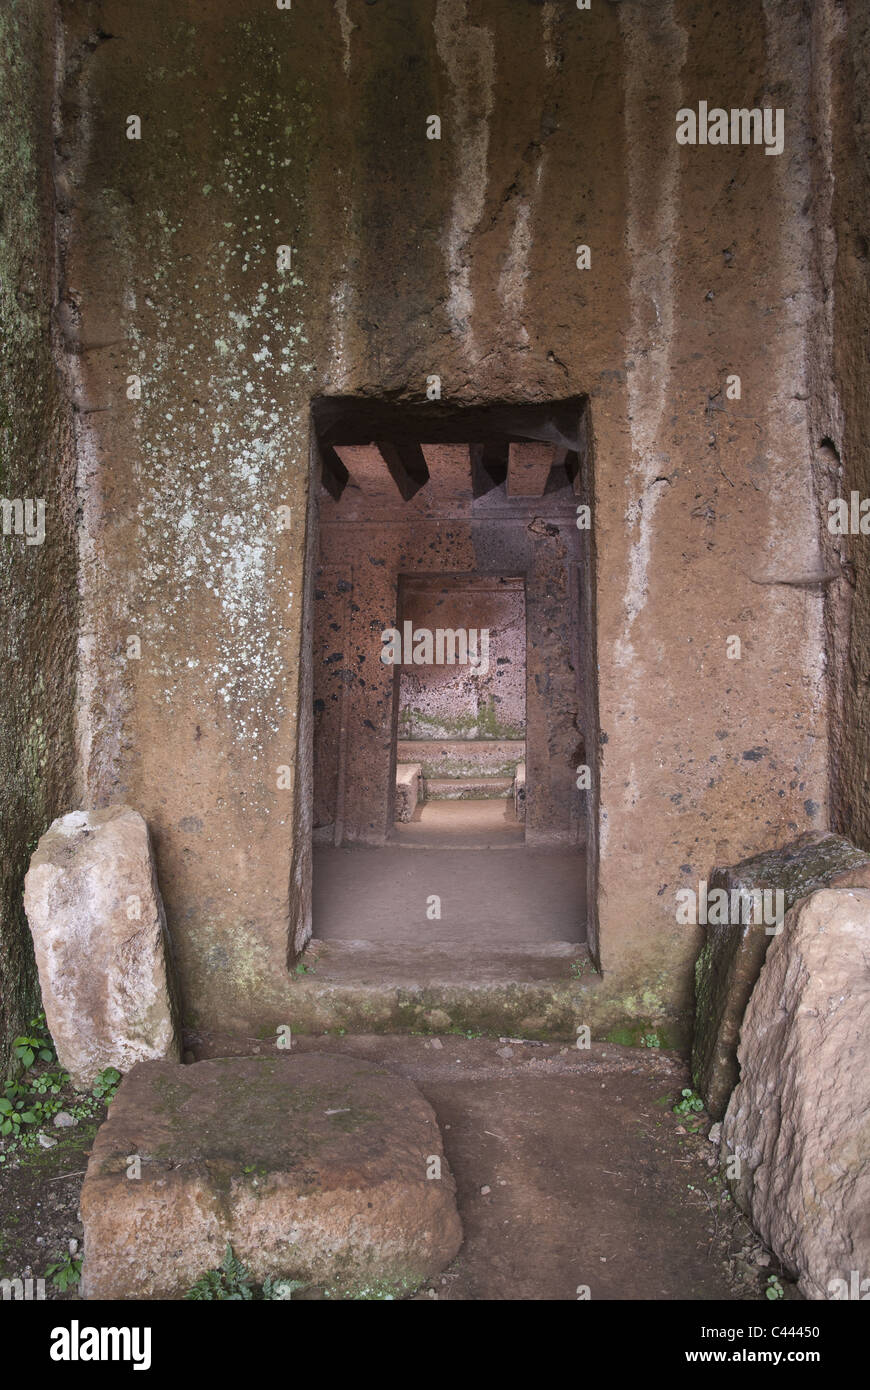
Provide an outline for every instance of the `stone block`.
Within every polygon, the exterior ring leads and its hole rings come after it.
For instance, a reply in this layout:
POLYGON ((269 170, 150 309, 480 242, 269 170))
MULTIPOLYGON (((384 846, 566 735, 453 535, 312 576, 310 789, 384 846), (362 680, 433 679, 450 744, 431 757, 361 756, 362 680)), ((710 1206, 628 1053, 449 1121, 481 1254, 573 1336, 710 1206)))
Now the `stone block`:
POLYGON ((510 799, 513 789, 513 779, 508 777, 502 778, 487 776, 469 776, 464 777, 428 778, 424 781, 426 801, 449 800, 473 800, 510 799))
POLYGON ((797 1278, 801 1293, 812 1300, 847 1296, 855 1281, 870 1277, 870 909, 870 890, 841 888, 812 892, 789 911, 782 934, 774 938, 746 1012, 739 1045, 740 1081, 732 1095, 722 1127, 721 1159, 740 1158, 741 1171, 732 1188, 735 1198, 773 1252, 797 1278))
POLYGON ((271 1275, 324 1289, 332 1297, 360 1297, 375 1286, 401 1294, 441 1271, 457 1253, 463 1236, 453 1185, 434 1112, 412 1082, 377 1066, 328 1054, 295 1055, 292 1051, 272 1057, 225 1058, 183 1066, 162 1062, 143 1063, 125 1077, 94 1144, 81 1196, 85 1256, 82 1289, 87 1299, 172 1299, 182 1297, 203 1272, 220 1264, 227 1242, 259 1282, 271 1275), (140 1156, 141 1178, 127 1178, 130 1155, 140 1156))
POLYGON ((411 821, 420 797, 421 785, 421 767, 419 763, 411 764, 398 763, 396 769, 396 781, 394 815, 394 820, 403 823, 411 821))
POLYGON ((525 745, 523 740, 500 740, 485 738, 472 739, 430 740, 399 740, 397 746, 398 761, 402 763, 419 763, 423 778, 441 778, 475 776, 514 777, 518 764, 524 760, 525 745))
POLYGON ((76 811, 56 819, 39 841, 25 879, 24 904, 33 940, 46 1018, 61 1062, 78 1088, 88 1088, 103 1068, 113 1066, 124 1072, 143 1059, 179 1058, 179 1019, 168 934, 147 825, 139 813, 124 806, 93 812, 76 811))
MULTIPOLYGON (((693 1083, 715 1120, 723 1117, 729 1097, 738 1078, 737 1043, 744 1012, 774 936, 761 921, 750 923, 733 920, 722 925, 706 925, 706 940, 696 963, 696 1011, 692 1063, 693 1083)), ((870 856, 839 836, 810 832, 785 847, 749 858, 734 866, 712 870, 708 891, 718 888, 746 893, 782 890, 785 913, 801 898, 827 884, 846 883, 870 887, 870 856)))
POLYGON ((524 761, 517 765, 513 787, 515 812, 517 821, 524 822, 526 809, 526 765, 524 761))

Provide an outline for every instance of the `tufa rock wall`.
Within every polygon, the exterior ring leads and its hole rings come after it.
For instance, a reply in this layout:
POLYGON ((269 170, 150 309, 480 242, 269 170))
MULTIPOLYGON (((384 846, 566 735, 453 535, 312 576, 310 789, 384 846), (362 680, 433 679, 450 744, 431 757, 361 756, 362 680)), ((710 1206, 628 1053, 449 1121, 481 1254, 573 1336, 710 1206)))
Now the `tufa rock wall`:
POLYGON ((313 398, 339 394, 423 403, 432 374, 457 406, 590 397, 601 749, 596 750, 599 944, 605 987, 625 1017, 687 1018, 700 931, 675 925, 675 890, 706 872, 828 823, 827 703, 815 447, 809 404, 813 78, 803 7, 794 0, 739 0, 723 15, 699 0, 616 6, 417 0, 412 4, 274 6, 219 0, 205 6, 96 0, 66 10, 64 128, 58 176, 70 209, 64 307, 81 417, 79 455, 84 507, 79 548, 83 602, 78 751, 89 807, 122 800, 141 809, 153 830, 161 884, 191 1016, 242 1026, 286 1005, 286 961, 309 932, 310 714, 310 583, 317 536, 308 421, 313 398), (675 112, 700 101, 785 110, 785 150, 677 145, 675 112), (441 140, 427 139, 430 114, 441 117, 441 140), (129 116, 141 118, 141 139, 127 139, 129 116), (730 374, 741 377, 740 399, 725 394, 730 374), (591 268, 577 269, 579 245, 590 247, 591 268), (277 508, 290 508, 291 528, 278 531, 277 508), (278 246, 291 246, 290 268, 278 268, 278 246), (727 638, 737 635, 742 658, 728 659, 727 638))
POLYGON ((15 511, 0 519, 0 870, 0 1074, 5 1070, 9 1043, 40 1005, 32 947, 22 907, 22 884, 30 853, 50 820, 74 799, 73 709, 76 649, 76 626, 74 452, 70 412, 56 364, 53 310, 57 292, 52 161, 55 37, 53 8, 33 0, 9 0, 0 11, 0 84, 6 109, 16 117, 4 120, 0 134, 0 185, 4 190, 0 215, 0 499, 30 508, 30 535, 17 533, 15 511), (38 503, 45 504, 40 525, 38 503))

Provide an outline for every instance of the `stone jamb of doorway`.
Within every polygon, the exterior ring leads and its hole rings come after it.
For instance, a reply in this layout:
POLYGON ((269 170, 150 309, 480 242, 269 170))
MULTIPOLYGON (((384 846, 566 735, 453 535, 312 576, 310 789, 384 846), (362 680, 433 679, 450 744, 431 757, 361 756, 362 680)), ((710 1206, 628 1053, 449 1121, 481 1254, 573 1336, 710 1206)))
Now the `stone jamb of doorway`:
POLYGON ((402 496, 409 499, 428 481, 421 444, 471 443, 474 498, 504 484, 510 442, 547 442, 554 446, 554 469, 563 468, 572 485, 577 507, 588 507, 593 523, 580 531, 582 545, 579 584, 579 624, 571 656, 579 665, 582 700, 576 764, 589 766, 591 777, 586 823, 587 946, 596 968, 600 970, 598 899, 600 725, 598 712, 595 511, 595 439, 589 398, 583 395, 550 402, 498 401, 474 404, 396 395, 387 401, 368 396, 319 396, 310 402, 310 473, 305 524, 303 609, 300 662, 296 798, 290 893, 291 925, 288 941, 288 966, 294 966, 311 935, 312 912, 313 746, 313 659, 314 583, 319 551, 319 498, 321 486, 337 501, 349 479, 335 446, 377 444, 402 496))

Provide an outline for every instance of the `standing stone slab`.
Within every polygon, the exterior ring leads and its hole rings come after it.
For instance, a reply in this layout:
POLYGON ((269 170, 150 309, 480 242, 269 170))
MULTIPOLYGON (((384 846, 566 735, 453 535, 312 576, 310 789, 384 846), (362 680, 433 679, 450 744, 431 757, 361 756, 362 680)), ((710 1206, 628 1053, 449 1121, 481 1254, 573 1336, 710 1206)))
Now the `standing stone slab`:
POLYGON ((80 1199, 85 1233, 82 1292, 90 1299, 180 1299, 204 1272, 220 1264, 227 1242, 259 1282, 269 1275, 323 1287, 334 1297, 364 1297, 375 1285, 399 1295, 442 1270, 458 1252, 463 1234, 435 1113, 412 1082, 368 1063, 329 1055, 287 1053, 274 1056, 216 1059, 185 1066, 154 1062, 141 1064, 125 1077, 95 1141, 80 1199), (140 1156, 141 1178, 127 1178, 130 1155, 140 1156))
POLYGON ((802 900, 786 917, 783 933, 773 940, 745 1016, 739 1048, 741 1079, 731 1098, 722 1127, 721 1159, 739 1158, 741 1169, 731 1191, 766 1243, 798 1279, 800 1289, 808 1299, 842 1297, 856 1270, 859 1282, 870 1275, 870 890, 837 888, 819 891, 802 900))
POLYGON ((420 798, 421 786, 421 767, 419 763, 398 763, 396 770, 396 780, 394 814, 394 821, 406 823, 411 821, 420 798))
MULTIPOLYGON (((743 1015, 774 935, 766 932, 764 924, 731 923, 706 926, 706 940, 696 964, 696 1010, 692 1065, 693 1083, 715 1120, 724 1115, 728 1100, 738 1078, 737 1043, 743 1015)), ((839 836, 810 832, 786 847, 749 858, 732 867, 712 870, 708 890, 783 891, 785 912, 804 896, 826 885, 870 886, 870 856, 839 836)))
POLYGON ((75 811, 56 820, 40 840, 25 879, 24 904, 33 939, 46 1018, 60 1060, 77 1087, 87 1088, 103 1068, 113 1065, 123 1072, 141 1060, 179 1057, 178 1013, 165 916, 159 892, 147 825, 141 815, 126 806, 94 812, 75 811))

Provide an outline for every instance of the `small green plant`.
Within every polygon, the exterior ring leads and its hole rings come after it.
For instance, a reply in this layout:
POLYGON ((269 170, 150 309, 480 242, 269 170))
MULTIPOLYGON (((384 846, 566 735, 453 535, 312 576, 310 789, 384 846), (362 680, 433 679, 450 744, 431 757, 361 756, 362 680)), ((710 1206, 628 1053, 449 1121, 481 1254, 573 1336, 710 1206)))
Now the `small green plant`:
POLYGON ((45 1275, 59 1291, 64 1292, 70 1287, 78 1284, 81 1276, 82 1258, 70 1252, 47 1267, 45 1275))
POLYGON ((92 1094, 95 1098, 104 1100, 108 1106, 117 1090, 121 1080, 121 1073, 115 1067, 107 1067, 100 1072, 96 1079, 92 1088, 92 1094))
POLYGON ((590 969, 590 963, 587 958, 570 962, 570 974, 575 978, 582 978, 587 974, 590 969))
POLYGON ((684 1116, 692 1113, 696 1113, 704 1110, 704 1101, 690 1088, 683 1088, 681 1092, 681 1099, 672 1107, 673 1113, 684 1116))
POLYGON ((37 1124, 38 1116, 33 1109, 27 1108, 27 1101, 23 1099, 11 1100, 4 1095, 0 1100, 0 1136, 18 1135, 22 1124, 37 1124))
POLYGON ((640 1044, 643 1047, 658 1049, 662 1046, 661 1040, 656 1032, 651 1031, 641 1035, 640 1044))
POLYGON ((22 1124, 42 1124, 63 1107, 63 1101, 57 1098, 69 1080, 69 1074, 63 1071, 49 1071, 30 1076, 27 1080, 10 1080, 5 1084, 0 1101, 0 1135, 20 1134, 22 1124))
POLYGON ((264 1281, 261 1289, 254 1283, 252 1274, 236 1256, 228 1242, 221 1266, 202 1275, 184 1296, 186 1300, 197 1301, 289 1301, 296 1290, 305 1287, 304 1282, 268 1276, 264 1281))
POLYGON ((252 1276, 245 1266, 235 1255, 229 1242, 223 1260, 218 1269, 208 1271, 202 1275, 185 1295, 185 1299, 195 1301, 252 1301, 254 1296, 252 1289, 252 1276))
POLYGON ((776 1275, 770 1275, 767 1280, 765 1291, 766 1298, 770 1300, 779 1300, 784 1298, 784 1291, 779 1279, 776 1275))
POLYGON ((64 1071, 48 1071, 35 1076, 30 1083, 30 1092, 40 1095, 58 1095, 64 1086, 68 1084, 70 1079, 69 1074, 64 1071))
POLYGON ((16 1037, 12 1043, 13 1055, 22 1063, 24 1070, 28 1069, 37 1061, 50 1063, 56 1060, 53 1044, 45 1026, 45 1014, 41 1013, 28 1022, 32 1034, 16 1037))
POLYGON ((70 1074, 58 1065, 55 1048, 45 1026, 45 1014, 40 1014, 29 1021, 29 1031, 13 1040, 13 1053, 17 1066, 15 1074, 4 1083, 0 1080, 0 1136, 4 1141, 0 1165, 36 1151, 43 1137, 40 1131, 58 1112, 65 1109, 76 1120, 88 1120, 102 1115, 103 1105, 110 1102, 121 1080, 121 1073, 113 1067, 105 1068, 96 1079, 90 1095, 71 1096, 68 1091, 70 1084, 70 1074))

